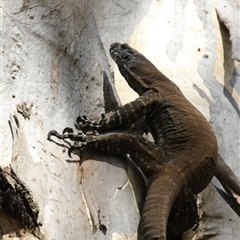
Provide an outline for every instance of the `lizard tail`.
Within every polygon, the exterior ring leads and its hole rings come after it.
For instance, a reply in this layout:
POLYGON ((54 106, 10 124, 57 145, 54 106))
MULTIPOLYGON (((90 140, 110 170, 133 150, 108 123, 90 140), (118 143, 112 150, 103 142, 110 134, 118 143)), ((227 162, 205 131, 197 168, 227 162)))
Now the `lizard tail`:
POLYGON ((206 157, 199 161, 188 163, 184 165, 182 161, 172 163, 168 162, 162 171, 153 175, 149 180, 149 184, 147 196, 144 205, 139 231, 143 240, 162 240, 171 239, 182 234, 184 232, 194 226, 198 219, 197 207, 195 197, 194 199, 194 194, 198 193, 204 189, 211 180, 214 174, 215 168, 215 163, 214 159, 206 157))
MULTIPOLYGON (((186 229, 184 231, 180 231, 181 233, 192 227, 194 225, 194 221, 197 217, 197 211, 196 202, 193 194, 190 189, 185 186, 187 186, 186 171, 181 171, 173 165, 169 164, 167 169, 164 171, 151 177, 149 180, 149 184, 147 196, 144 205, 143 212, 139 229, 140 234, 143 240, 166 240, 169 235, 173 236, 179 234, 180 227, 176 230, 171 228, 171 234, 168 230, 169 228, 168 222, 170 214, 172 210, 177 212, 174 213, 174 218, 179 215, 182 210, 183 209, 175 209, 175 204, 178 199, 179 201, 179 195, 183 198, 177 203, 184 203, 188 202, 190 204, 187 206, 180 206, 180 208, 184 208, 186 209, 191 208, 194 212, 193 216, 191 216, 189 220, 191 225, 186 229), (188 197, 190 197, 189 202, 188 197)), ((179 225, 183 224, 180 221, 178 224, 179 225)))
MULTIPOLYGON (((171 210, 175 201, 174 201, 179 193, 179 190, 174 183, 172 179, 168 178, 165 174, 159 176, 150 183, 148 190, 147 196, 144 204, 143 213, 141 219, 139 231, 141 236, 143 240, 167 240, 166 234, 168 218, 171 210)), ((179 185, 181 184, 176 184, 179 185)))

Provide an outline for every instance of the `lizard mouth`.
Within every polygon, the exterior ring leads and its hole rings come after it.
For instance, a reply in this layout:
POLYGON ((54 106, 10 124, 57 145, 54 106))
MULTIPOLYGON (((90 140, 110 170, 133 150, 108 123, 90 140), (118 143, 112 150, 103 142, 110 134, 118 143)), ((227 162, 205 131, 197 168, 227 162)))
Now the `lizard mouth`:
POLYGON ((122 44, 118 43, 114 43, 112 44, 111 45, 109 50, 110 52, 110 54, 114 61, 117 62, 117 60, 121 59, 121 53, 120 55, 121 47, 122 44))
POLYGON ((117 48, 113 48, 115 49, 110 49, 110 54, 114 61, 116 62, 118 58, 119 60, 121 57, 120 52, 119 54, 119 49, 117 48))

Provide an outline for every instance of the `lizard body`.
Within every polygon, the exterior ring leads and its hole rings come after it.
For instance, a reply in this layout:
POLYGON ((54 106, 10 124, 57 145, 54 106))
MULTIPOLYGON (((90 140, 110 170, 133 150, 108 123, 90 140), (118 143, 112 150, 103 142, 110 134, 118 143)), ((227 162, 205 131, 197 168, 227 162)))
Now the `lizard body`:
POLYGON ((141 137, 126 133, 105 133, 98 136, 76 135, 71 134, 60 135, 54 131, 49 132, 60 138, 68 138, 83 142, 83 146, 92 147, 106 152, 121 153, 129 153, 135 162, 147 177, 149 184, 147 196, 145 201, 139 229, 140 234, 144 240, 175 239, 195 224, 198 216, 194 195, 203 190, 214 176, 218 155, 217 141, 214 132, 206 119, 184 96, 178 87, 164 75, 148 60, 141 54, 127 44, 113 43, 110 48, 110 53, 130 87, 138 93, 139 97, 134 101, 123 106, 109 117, 94 122, 80 116, 76 121, 81 124, 83 132, 89 129, 96 130, 101 133, 112 129, 116 129, 134 123, 142 117, 145 117, 147 123, 152 128, 155 143, 151 143, 141 137))

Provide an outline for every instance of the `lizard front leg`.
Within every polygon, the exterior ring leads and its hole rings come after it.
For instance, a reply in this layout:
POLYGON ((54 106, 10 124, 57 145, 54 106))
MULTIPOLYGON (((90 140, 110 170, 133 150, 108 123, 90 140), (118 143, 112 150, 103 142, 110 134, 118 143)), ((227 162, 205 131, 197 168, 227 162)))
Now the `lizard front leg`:
POLYGON ((74 146, 70 147, 70 152, 75 149, 79 148, 81 149, 85 147, 89 148, 93 148, 104 152, 122 154, 130 154, 133 161, 137 164, 147 177, 155 172, 160 172, 161 168, 167 161, 161 148, 154 143, 149 141, 142 137, 125 133, 112 133, 97 135, 91 135, 85 134, 81 132, 74 134, 72 132, 68 133, 60 134, 54 130, 51 130, 48 135, 48 140, 50 140, 52 135, 60 139, 66 139, 68 138, 74 141, 77 141, 81 144, 78 146, 74 146), (155 157, 158 156, 158 158, 155 157))
POLYGON ((102 132, 123 127, 129 126, 137 121, 142 117, 146 115, 151 113, 155 107, 155 105, 159 103, 159 97, 154 91, 150 91, 133 101, 121 107, 109 117, 104 117, 99 120, 90 120, 83 116, 79 116, 76 121, 77 128, 83 130, 81 131, 86 132, 89 130, 95 130, 99 132, 102 132))

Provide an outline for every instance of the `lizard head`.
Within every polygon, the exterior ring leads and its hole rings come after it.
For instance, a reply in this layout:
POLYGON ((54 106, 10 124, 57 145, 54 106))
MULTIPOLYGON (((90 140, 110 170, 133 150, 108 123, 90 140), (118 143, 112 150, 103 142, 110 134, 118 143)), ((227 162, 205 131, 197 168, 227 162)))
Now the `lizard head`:
POLYGON ((156 77, 154 77, 154 73, 160 73, 155 66, 139 52, 125 43, 124 44, 118 43, 112 43, 109 50, 111 56, 118 66, 119 70, 126 80, 131 88, 135 91, 140 95, 152 88, 156 83, 156 77))

